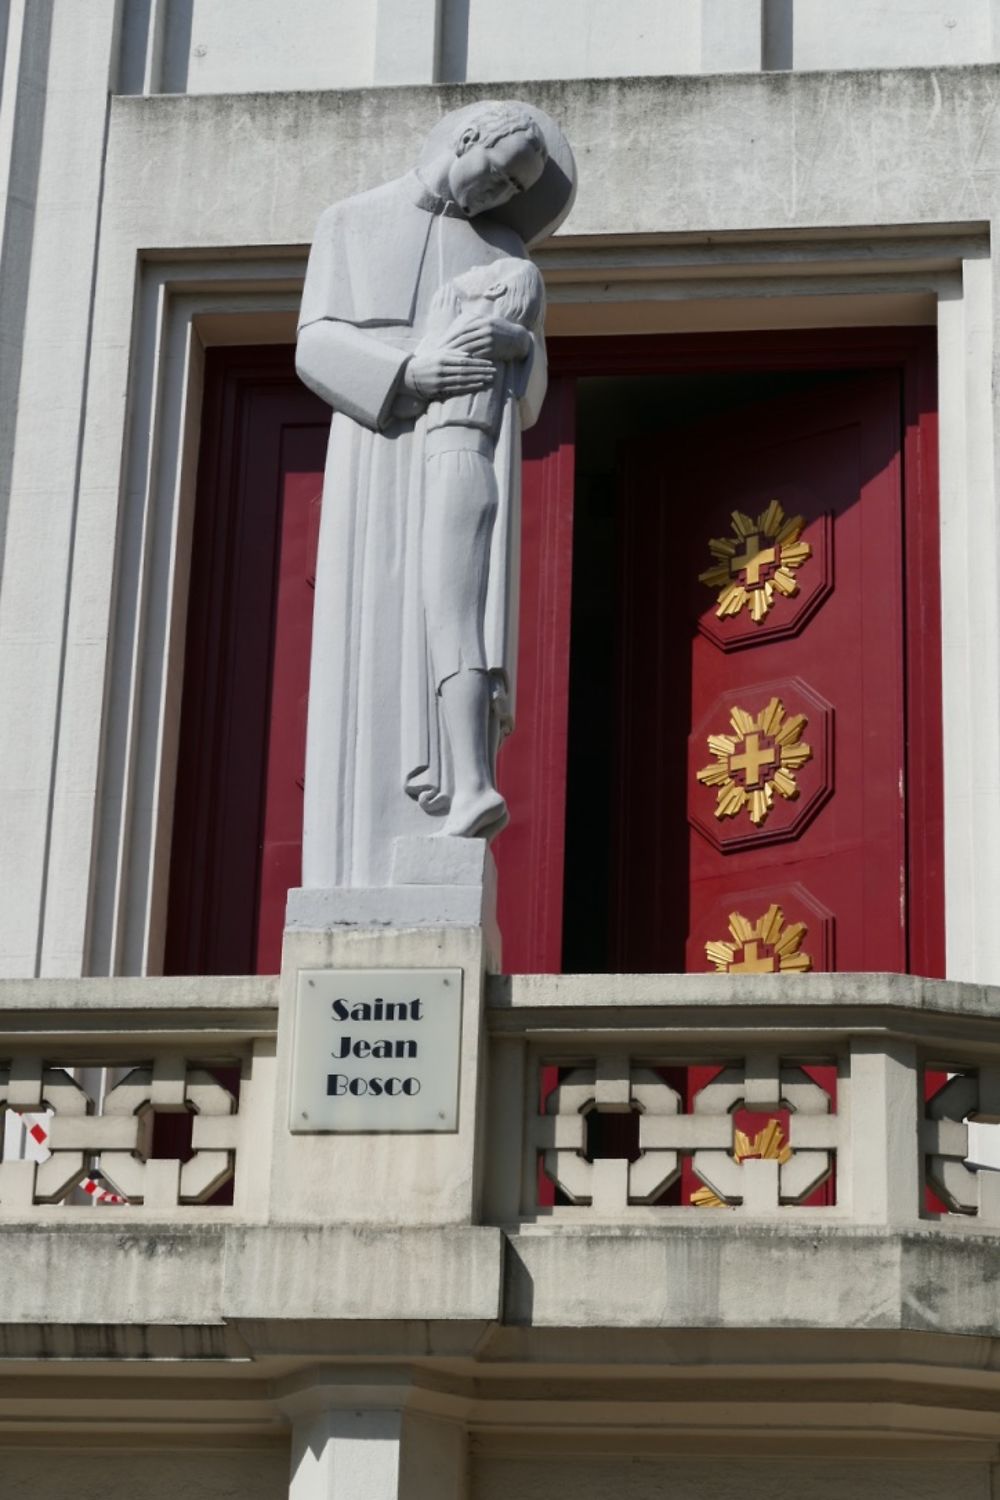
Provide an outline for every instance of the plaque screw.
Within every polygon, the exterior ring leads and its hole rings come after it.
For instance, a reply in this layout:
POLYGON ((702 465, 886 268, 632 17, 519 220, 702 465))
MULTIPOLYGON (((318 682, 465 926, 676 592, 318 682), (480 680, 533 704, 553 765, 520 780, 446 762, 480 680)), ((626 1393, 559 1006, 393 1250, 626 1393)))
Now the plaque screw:
POLYGON ((308 1119, 309 1117, 308 1113, 302 1110, 301 1115, 301 1119, 308 1119))
POLYGON ((315 982, 314 980, 310 978, 307 982, 310 987, 315 987, 315 982))

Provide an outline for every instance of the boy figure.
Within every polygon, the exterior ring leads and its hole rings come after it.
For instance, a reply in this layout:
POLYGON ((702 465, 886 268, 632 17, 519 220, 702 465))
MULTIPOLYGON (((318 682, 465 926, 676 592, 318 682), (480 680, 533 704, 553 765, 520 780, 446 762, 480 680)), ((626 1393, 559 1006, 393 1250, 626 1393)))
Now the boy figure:
MULTIPOLYGON (((434 688, 440 699, 452 788, 443 834, 492 838, 508 822, 507 807, 495 784, 495 761, 500 739, 510 728, 505 674, 488 660, 485 620, 489 565, 499 504, 496 450, 508 403, 513 403, 524 382, 519 366, 532 349, 532 335, 541 331, 544 311, 544 285, 537 267, 528 259, 502 258, 462 273, 438 291, 432 304, 425 342, 432 347, 461 339, 462 330, 487 318, 505 323, 504 358, 498 361, 491 383, 478 391, 430 402, 427 410, 425 444, 426 482, 421 558, 424 607, 434 688)), ((434 796, 432 806, 447 805, 434 796)))

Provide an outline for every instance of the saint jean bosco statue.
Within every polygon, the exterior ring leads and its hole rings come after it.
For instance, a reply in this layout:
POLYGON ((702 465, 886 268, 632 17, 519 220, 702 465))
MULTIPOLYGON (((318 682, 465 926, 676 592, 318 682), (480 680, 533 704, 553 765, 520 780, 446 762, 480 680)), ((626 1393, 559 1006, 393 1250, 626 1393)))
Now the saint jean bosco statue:
POLYGON ((320 220, 309 261, 299 323, 297 367, 303 381, 333 407, 320 528, 308 717, 302 886, 316 888, 388 885, 395 838, 429 833, 489 839, 505 825, 508 811, 495 783, 496 748, 513 723, 517 630, 520 431, 537 418, 546 387, 542 284, 525 248, 553 231, 570 210, 576 181, 572 154, 558 126, 533 105, 483 102, 445 116, 431 132, 416 168, 396 180, 331 206, 320 220))

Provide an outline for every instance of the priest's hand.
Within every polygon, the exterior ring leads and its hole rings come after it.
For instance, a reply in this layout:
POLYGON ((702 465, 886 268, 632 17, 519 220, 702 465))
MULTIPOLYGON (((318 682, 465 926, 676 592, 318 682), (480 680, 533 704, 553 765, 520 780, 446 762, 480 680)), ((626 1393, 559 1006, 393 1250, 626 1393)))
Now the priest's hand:
POLYGON ((496 373, 494 364, 488 359, 469 355, 450 347, 444 346, 418 351, 409 361, 403 373, 402 386, 404 391, 425 401, 445 399, 449 397, 473 394, 490 386, 496 373))
POLYGON ((446 336, 446 345, 467 355, 479 357, 488 357, 498 361, 517 361, 525 358, 531 349, 531 335, 525 327, 502 318, 479 315, 452 324, 446 336))

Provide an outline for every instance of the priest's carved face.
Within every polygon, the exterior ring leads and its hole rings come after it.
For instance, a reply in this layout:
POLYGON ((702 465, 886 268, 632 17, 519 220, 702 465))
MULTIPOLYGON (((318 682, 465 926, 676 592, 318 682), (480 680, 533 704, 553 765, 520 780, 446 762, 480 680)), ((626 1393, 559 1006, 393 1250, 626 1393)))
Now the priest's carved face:
POLYGON ((544 146, 528 131, 516 130, 486 144, 489 138, 473 125, 463 132, 456 148, 456 154, 448 178, 451 198, 471 217, 492 210, 534 185, 542 175, 546 159, 544 146))

